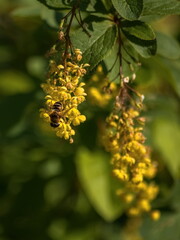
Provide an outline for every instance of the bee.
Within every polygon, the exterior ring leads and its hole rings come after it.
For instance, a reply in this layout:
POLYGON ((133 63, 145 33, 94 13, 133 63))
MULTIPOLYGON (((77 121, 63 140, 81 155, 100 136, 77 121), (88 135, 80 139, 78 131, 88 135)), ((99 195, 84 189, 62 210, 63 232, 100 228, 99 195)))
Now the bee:
POLYGON ((50 121, 51 119, 50 125, 51 127, 56 128, 60 125, 59 122, 59 121, 61 117, 61 112, 63 108, 63 105, 59 102, 55 102, 53 106, 52 107, 52 111, 49 116, 50 116, 50 121))

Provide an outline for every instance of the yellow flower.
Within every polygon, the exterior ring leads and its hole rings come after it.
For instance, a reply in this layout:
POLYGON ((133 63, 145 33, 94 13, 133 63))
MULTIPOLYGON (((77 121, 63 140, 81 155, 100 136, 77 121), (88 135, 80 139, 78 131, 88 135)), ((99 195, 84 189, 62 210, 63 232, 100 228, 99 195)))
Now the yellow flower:
POLYGON ((137 204, 138 204, 139 209, 140 209, 146 212, 149 212, 151 208, 149 201, 146 199, 142 199, 140 200, 139 200, 137 204))
POLYGON ((134 195, 129 193, 130 194, 126 194, 123 196, 123 200, 127 203, 131 203, 134 199, 134 195))
POLYGON ((140 210, 137 208, 133 207, 128 210, 128 214, 131 216, 138 216, 140 214, 140 210))
POLYGON ((123 181, 127 181, 128 180, 128 176, 126 172, 122 170, 116 169, 114 169, 113 172, 114 175, 119 179, 123 181))
POLYGON ((86 84, 80 82, 80 78, 86 73, 85 67, 89 67, 89 64, 81 64, 77 63, 82 59, 82 52, 78 49, 74 49, 74 55, 69 54, 67 62, 58 62, 54 60, 50 60, 49 65, 48 80, 43 84, 41 86, 46 94, 45 101, 46 107, 40 110, 40 115, 45 121, 49 122, 56 132, 56 135, 61 138, 68 140, 72 143, 73 141, 72 136, 76 134, 73 128, 72 130, 72 126, 76 126, 85 121, 86 117, 79 112, 78 108, 79 104, 86 100, 85 99, 86 94, 83 86, 86 84))
POLYGON ((159 220, 161 213, 160 215, 160 211, 156 210, 155 210, 151 212, 150 215, 152 219, 152 220, 156 221, 159 220))
POLYGON ((109 82, 103 71, 103 69, 101 65, 99 65, 96 70, 95 74, 93 74, 87 86, 87 92, 88 98, 91 103, 92 104, 101 107, 105 107, 110 101, 117 91, 117 87, 115 83, 113 83, 109 84, 109 82))
POLYGON ((113 175, 118 179, 124 183, 123 191, 118 190, 118 194, 124 201, 130 205, 129 209, 128 214, 135 216, 139 216, 145 212, 151 212, 151 201, 157 196, 158 192, 158 187, 154 184, 146 182, 146 178, 151 178, 155 176, 157 168, 156 164, 152 163, 150 158, 149 153, 148 147, 144 145, 145 140, 145 136, 143 134, 143 126, 145 122, 144 117, 143 120, 139 117, 140 113, 140 108, 132 107, 137 105, 135 104, 131 105, 131 102, 127 105, 123 105, 127 102, 122 98, 126 98, 123 96, 120 100, 119 95, 116 99, 114 110, 106 120, 106 131, 103 137, 103 143, 107 151, 111 153, 111 163, 113 167, 113 175))

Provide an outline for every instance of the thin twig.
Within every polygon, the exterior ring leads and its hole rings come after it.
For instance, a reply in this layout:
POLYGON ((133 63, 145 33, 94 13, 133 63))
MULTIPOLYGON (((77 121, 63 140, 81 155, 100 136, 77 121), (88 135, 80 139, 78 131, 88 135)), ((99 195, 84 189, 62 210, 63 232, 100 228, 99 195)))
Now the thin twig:
POLYGON ((119 61, 120 65, 119 70, 121 85, 122 83, 123 72, 122 65, 122 57, 121 48, 122 42, 120 30, 120 25, 119 27, 120 23, 120 19, 118 22, 118 27, 117 25, 118 29, 118 42, 119 46, 118 51, 119 61))
POLYGON ((83 24, 78 18, 75 12, 75 17, 80 26, 86 34, 90 37, 91 37, 90 33, 89 33, 83 25, 83 24))
POLYGON ((136 63, 138 63, 138 61, 128 52, 123 43, 122 41, 122 47, 127 54, 131 59, 132 60, 136 63))
POLYGON ((70 14, 71 14, 72 10, 72 8, 63 18, 62 16, 62 20, 65 19, 67 19, 70 14))
POLYGON ((119 72, 110 82, 110 84, 117 79, 117 78, 120 74, 119 72))
POLYGON ((118 54, 117 54, 116 58, 112 66, 108 71, 109 74, 113 69, 116 63, 118 58, 118 54))
POLYGON ((71 17, 69 21, 69 23, 66 30, 65 35, 66 43, 64 55, 64 65, 66 69, 66 60, 68 52, 68 49, 71 44, 70 38, 69 36, 70 30, 74 16, 75 16, 76 8, 76 6, 73 6, 73 7, 70 12, 71 12, 71 17))

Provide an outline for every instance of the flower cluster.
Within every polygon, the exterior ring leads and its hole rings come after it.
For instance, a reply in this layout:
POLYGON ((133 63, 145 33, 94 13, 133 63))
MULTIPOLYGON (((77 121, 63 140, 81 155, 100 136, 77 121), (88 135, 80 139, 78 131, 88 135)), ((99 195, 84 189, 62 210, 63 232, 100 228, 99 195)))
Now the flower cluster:
POLYGON ((104 107, 107 106, 107 105, 114 95, 115 95, 117 88, 116 84, 114 83, 109 84, 107 77, 105 77, 102 66, 100 65, 99 65, 96 70, 95 74, 93 74, 87 87, 87 90, 88 98, 91 103, 92 104, 100 107, 104 107))
POLYGON ((144 145, 145 137, 142 132, 143 130, 143 126, 145 122, 145 118, 139 116, 139 112, 142 107, 142 101, 143 97, 139 95, 140 99, 139 103, 136 99, 134 106, 129 102, 127 102, 128 95, 127 90, 124 85, 120 92, 121 94, 117 97, 116 101, 116 105, 114 110, 106 120, 106 133, 103 140, 106 150, 111 153, 111 163, 113 166, 113 175, 126 184, 124 190, 120 189, 116 193, 127 203, 131 205, 128 212, 131 215, 140 215, 144 212, 150 212, 151 208, 150 202, 155 198, 158 192, 158 188, 155 184, 146 182, 146 179, 152 179, 156 174, 157 168, 157 164, 151 161, 150 156, 150 151, 148 147, 144 145))
POLYGON ((43 89, 46 94, 46 108, 40 109, 40 113, 41 117, 45 120, 50 123, 51 127, 53 127, 56 132, 56 135, 67 140, 69 139, 71 144, 73 141, 72 135, 75 135, 75 131, 72 127, 78 125, 86 120, 86 117, 79 112, 78 108, 79 104, 85 101, 86 94, 83 87, 86 83, 80 82, 80 78, 87 72, 85 68, 89 66, 89 64, 79 64, 79 62, 82 58, 82 54, 79 49, 75 49, 73 55, 68 53, 68 57, 66 59, 63 64, 58 64, 56 60, 50 60, 49 65, 48 79, 45 83, 41 85, 43 89))

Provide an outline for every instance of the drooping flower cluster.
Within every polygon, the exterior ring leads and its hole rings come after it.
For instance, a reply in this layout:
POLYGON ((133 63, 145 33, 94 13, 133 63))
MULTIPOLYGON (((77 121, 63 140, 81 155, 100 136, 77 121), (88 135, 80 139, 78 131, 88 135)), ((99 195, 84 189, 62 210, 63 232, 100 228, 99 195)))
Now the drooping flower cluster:
MULTIPOLYGON (((127 85, 121 88, 119 96, 117 96, 114 110, 106 120, 106 133, 103 140, 106 150, 111 153, 111 163, 113 166, 113 175, 125 184, 125 188, 117 190, 117 194, 122 197, 123 200, 131 206, 129 209, 128 213, 135 216, 140 215, 144 212, 150 212, 151 210, 151 206, 150 202, 155 198, 158 192, 158 187, 153 183, 147 183, 146 179, 151 179, 156 175, 157 167, 156 163, 151 161, 150 156, 150 151, 148 147, 144 145, 145 138, 142 132, 143 130, 143 126, 145 122, 145 118, 139 116, 139 112, 142 107, 142 101, 143 97, 139 94, 139 99, 134 101, 132 106, 132 98, 129 102, 129 97, 127 85)), ((151 212, 152 217, 155 213, 151 212)))
POLYGON ((73 141, 72 135, 75 135, 75 131, 72 127, 78 125, 86 120, 86 117, 79 112, 78 108, 79 104, 85 101, 86 94, 83 87, 86 83, 80 82, 80 78, 86 73, 86 68, 90 64, 79 64, 79 62, 82 58, 82 54, 79 49, 75 49, 73 55, 69 54, 66 60, 63 64, 58 64, 56 60, 50 60, 49 65, 48 79, 45 83, 41 85, 43 89, 46 94, 46 108, 40 109, 40 113, 41 117, 45 120, 50 123, 51 127, 53 127, 56 132, 56 135, 67 140, 69 139, 72 144, 73 141))
POLYGON ((87 86, 87 91, 88 99, 91 103, 92 104, 101 107, 105 107, 113 97, 114 97, 117 90, 117 87, 115 83, 109 83, 109 82, 103 71, 103 69, 101 65, 100 64, 97 68, 95 73, 91 78, 88 85, 87 86))

